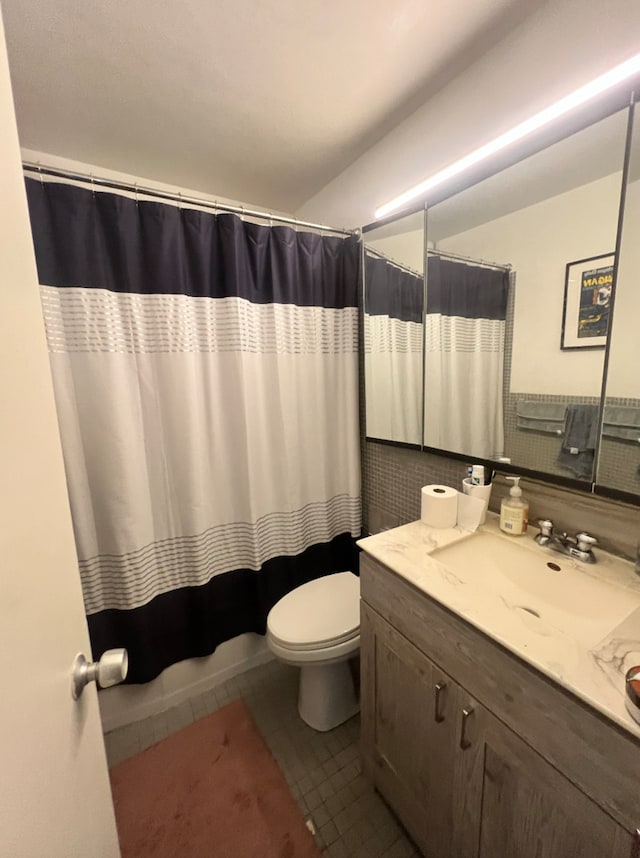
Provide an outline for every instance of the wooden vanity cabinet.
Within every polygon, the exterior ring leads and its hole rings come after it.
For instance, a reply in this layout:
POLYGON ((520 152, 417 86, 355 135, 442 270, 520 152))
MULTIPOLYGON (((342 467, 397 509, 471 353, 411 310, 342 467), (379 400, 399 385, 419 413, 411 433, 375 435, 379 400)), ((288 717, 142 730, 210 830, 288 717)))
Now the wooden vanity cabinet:
POLYGON ((455 751, 455 690, 450 678, 437 669, 419 650, 387 623, 365 607, 361 619, 361 651, 368 664, 360 666, 366 683, 367 704, 363 703, 363 743, 367 773, 402 821, 418 846, 429 856, 450 855, 453 824, 453 770, 451 764, 455 751))
MULTIPOLYGON (((487 710, 459 689, 457 721, 461 744, 454 759, 454 836, 451 856, 458 858, 568 858, 629 858, 638 854, 634 837, 610 817, 596 804, 487 710)), ((445 858, 448 853, 430 853, 439 858, 445 858)))
MULTIPOLYGON (((362 754, 364 770, 406 827, 423 854, 429 858, 640 858, 640 844, 633 819, 640 821, 640 748, 629 736, 629 769, 620 775, 631 779, 636 789, 625 808, 609 796, 612 772, 590 768, 588 759, 573 759, 571 747, 564 767, 544 756, 529 733, 526 740, 519 734, 517 721, 497 717, 486 694, 472 696, 455 676, 456 658, 450 659, 446 672, 423 643, 435 634, 433 650, 460 652, 458 618, 451 618, 451 629, 434 620, 447 622, 445 611, 390 571, 364 555, 361 559, 362 594, 361 631, 362 754), (394 610, 402 612, 401 631, 381 612, 394 616, 394 610), (376 586, 384 575, 391 576, 388 592, 380 593, 376 586), (425 615, 416 600, 425 600, 425 615), (393 590, 400 600, 393 608, 393 590), (410 634, 415 624, 417 642, 410 634), (434 622, 425 630, 424 619, 434 622)), ((495 647, 493 669, 502 670, 508 698, 513 698, 508 661, 503 651, 471 628, 471 634, 477 636, 477 669, 487 670, 484 647, 495 647)), ((563 725, 566 731, 590 741, 579 714, 574 723, 563 725)), ((611 752, 616 756, 619 731, 599 721, 600 726, 612 734, 611 752)), ((560 728, 550 719, 539 724, 540 735, 560 728)), ((543 751, 555 745, 539 741, 543 751)), ((499 699, 496 708, 502 713, 499 699)))

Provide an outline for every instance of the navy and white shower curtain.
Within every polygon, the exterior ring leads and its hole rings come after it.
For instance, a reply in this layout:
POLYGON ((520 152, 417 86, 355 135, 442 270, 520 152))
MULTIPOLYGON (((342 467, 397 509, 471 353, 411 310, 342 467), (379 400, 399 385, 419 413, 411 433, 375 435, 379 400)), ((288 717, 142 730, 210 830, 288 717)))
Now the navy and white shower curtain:
POLYGON ((504 412, 503 399, 505 332, 509 282, 507 271, 430 255, 427 270, 427 304, 425 318, 425 445, 458 452, 481 458, 495 458, 504 454, 504 412))
POLYGON ((30 212, 79 564, 94 657, 109 647, 128 647, 131 682, 149 681, 174 661, 210 654, 218 644, 244 632, 264 632, 269 608, 292 587, 325 573, 354 568, 353 538, 360 534, 360 495, 357 354, 357 241, 249 223, 234 216, 146 201, 62 183, 26 180, 30 212))
POLYGON ((423 335, 423 304, 424 282, 422 276, 378 255, 371 255, 367 252, 365 256, 365 298, 364 331, 366 412, 366 433, 368 437, 420 445, 422 426, 423 335))

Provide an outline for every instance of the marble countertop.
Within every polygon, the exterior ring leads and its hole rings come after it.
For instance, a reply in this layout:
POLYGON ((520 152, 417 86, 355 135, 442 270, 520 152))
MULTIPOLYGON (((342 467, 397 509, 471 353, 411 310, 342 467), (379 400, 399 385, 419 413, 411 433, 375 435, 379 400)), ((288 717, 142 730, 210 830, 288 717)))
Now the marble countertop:
MULTIPOLYGON (((508 580, 491 570, 491 563, 480 570, 471 564, 468 569, 458 561, 455 570, 447 565, 447 547, 476 537, 458 527, 438 530, 417 521, 360 540, 358 544, 363 550, 420 590, 505 647, 639 739, 640 727, 627 712, 624 702, 624 678, 628 668, 640 664, 640 581, 631 563, 596 549, 597 564, 585 564, 534 543, 535 529, 516 539, 500 532, 496 514, 488 513, 486 523, 476 533, 490 533, 512 545, 518 543, 531 563, 532 552, 569 570, 570 581, 559 572, 554 584, 552 577, 544 596, 551 608, 538 617, 522 607, 531 602, 531 586, 519 585, 517 571, 508 580), (578 595, 580 618, 561 605, 567 603, 567 583, 580 591, 578 595), (615 606, 615 621, 607 621, 607 612, 601 609, 602 595, 615 606), (553 605, 554 586, 564 587, 563 598, 553 605)), ((476 557, 482 541, 476 539, 473 549, 476 557)))

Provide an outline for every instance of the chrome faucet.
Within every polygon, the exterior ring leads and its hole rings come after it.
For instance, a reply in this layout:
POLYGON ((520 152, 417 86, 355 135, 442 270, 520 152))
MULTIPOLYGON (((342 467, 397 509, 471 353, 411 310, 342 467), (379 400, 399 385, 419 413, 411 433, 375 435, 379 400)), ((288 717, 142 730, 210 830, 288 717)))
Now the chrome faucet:
POLYGON ((551 520, 547 519, 537 521, 541 531, 534 539, 539 545, 550 548, 566 555, 587 563, 595 563, 597 559, 592 548, 597 544, 597 539, 586 532, 579 533, 573 538, 566 533, 556 534, 551 520))

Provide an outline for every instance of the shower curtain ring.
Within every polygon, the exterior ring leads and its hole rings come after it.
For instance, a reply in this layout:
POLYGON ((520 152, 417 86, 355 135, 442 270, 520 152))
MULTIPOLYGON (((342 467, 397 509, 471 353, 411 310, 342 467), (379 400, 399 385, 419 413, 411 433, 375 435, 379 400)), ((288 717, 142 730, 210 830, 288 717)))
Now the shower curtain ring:
POLYGON ((138 187, 138 183, 136 180, 134 188, 135 192, 135 204, 137 208, 139 202, 138 187))
POLYGON ((269 227, 273 227, 273 223, 272 212, 269 212, 269 227))
POLYGON ((44 182, 41 163, 38 160, 37 165, 37 169, 39 173, 40 181, 41 185, 44 186, 44 182))
POLYGON ((91 192, 94 199, 95 199, 95 191, 94 178, 92 173, 90 173, 91 192))
POLYGON ((178 209, 181 213, 182 209, 182 193, 180 190, 178 193, 178 209))

